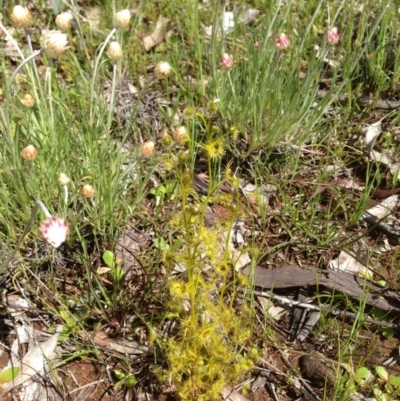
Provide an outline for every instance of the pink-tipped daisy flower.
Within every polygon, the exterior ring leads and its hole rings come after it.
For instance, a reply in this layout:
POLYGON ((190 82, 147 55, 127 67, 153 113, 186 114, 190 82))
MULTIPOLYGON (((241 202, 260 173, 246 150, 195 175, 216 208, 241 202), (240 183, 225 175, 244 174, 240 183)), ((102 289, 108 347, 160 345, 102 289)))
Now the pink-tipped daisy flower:
POLYGON ((67 222, 63 218, 59 217, 53 217, 45 219, 40 225, 39 228, 39 232, 42 239, 49 244, 55 248, 58 248, 66 239, 69 233, 69 227, 67 222))

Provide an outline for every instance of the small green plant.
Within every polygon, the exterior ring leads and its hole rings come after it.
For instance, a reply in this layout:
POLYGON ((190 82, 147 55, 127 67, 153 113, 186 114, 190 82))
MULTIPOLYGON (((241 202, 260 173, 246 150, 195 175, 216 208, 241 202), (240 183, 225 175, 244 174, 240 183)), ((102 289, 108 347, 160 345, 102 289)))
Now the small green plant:
POLYGON ((174 181, 169 181, 156 187, 152 188, 149 192, 150 194, 154 195, 156 199, 155 201, 155 205, 160 207, 164 206, 166 201, 169 199, 173 200, 174 199, 173 192, 176 186, 176 182, 174 181))
POLYGON ((115 377, 119 380, 115 384, 115 389, 117 389, 123 386, 129 388, 133 387, 137 384, 137 380, 134 375, 130 373, 126 373, 118 369, 114 370, 114 372, 115 377))
POLYGON ((360 389, 367 391, 372 391, 373 394, 377 401, 395 401, 400 393, 400 376, 390 375, 385 367, 381 366, 375 366, 375 376, 368 367, 360 366, 350 378, 346 380, 344 386, 346 397, 350 396, 360 389))
MULTIPOLYGON (((373 308, 371 312, 372 317, 376 320, 384 322, 388 322, 390 321, 390 317, 389 313, 377 308, 373 308)), ((394 333, 393 329, 389 327, 383 327, 379 329, 383 337, 388 338, 389 338, 393 337, 394 333)))
POLYGON ((80 326, 78 318, 72 315, 70 311, 64 306, 62 306, 58 312, 61 318, 64 322, 64 327, 63 332, 60 337, 67 339, 70 335, 76 335, 82 328, 82 326, 80 326))
POLYGON ((120 288, 122 281, 124 280, 125 272, 121 266, 118 263, 113 252, 107 250, 103 253, 102 257, 107 266, 110 271, 110 276, 113 283, 116 288, 120 288))
POLYGON ((345 399, 355 393, 359 388, 363 388, 370 383, 373 378, 371 371, 365 367, 359 367, 345 382, 343 387, 345 396, 345 399))
POLYGON ((374 387, 373 392, 378 401, 387 401, 396 400, 398 395, 400 394, 400 376, 389 375, 389 374, 385 367, 381 366, 378 366, 374 369, 377 376, 377 382, 374 387))

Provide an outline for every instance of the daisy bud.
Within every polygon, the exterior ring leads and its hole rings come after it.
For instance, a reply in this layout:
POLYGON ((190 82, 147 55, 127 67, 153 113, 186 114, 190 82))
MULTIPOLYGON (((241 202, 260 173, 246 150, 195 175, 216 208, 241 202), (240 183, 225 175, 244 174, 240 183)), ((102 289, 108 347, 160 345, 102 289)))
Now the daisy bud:
POLYGON ((212 113, 216 113, 219 109, 219 107, 220 99, 214 99, 208 103, 207 106, 208 111, 212 113))
POLYGON ((154 154, 155 150, 155 145, 153 141, 147 141, 141 145, 140 149, 143 156, 148 157, 154 154))
POLYGON ((58 248, 66 239, 69 233, 69 229, 68 224, 63 218, 57 217, 46 218, 40 225, 39 228, 39 232, 42 239, 49 244, 55 248, 58 248))
POLYGON ((154 70, 155 74, 158 79, 163 79, 168 77, 171 73, 171 67, 169 63, 164 61, 160 61, 162 62, 157 63, 154 70))
POLYGON ((109 46, 106 53, 110 60, 114 61, 118 61, 122 59, 123 57, 123 53, 122 49, 120 45, 117 41, 112 41, 109 46))
POLYGON ((226 53, 221 57, 220 62, 220 67, 224 69, 228 69, 232 68, 232 67, 234 63, 233 58, 228 54, 226 53))
POLYGON ((164 133, 164 135, 163 135, 161 140, 162 144, 164 147, 168 147, 171 146, 172 142, 172 138, 171 137, 168 133, 164 133))
POLYGON ((30 108, 34 106, 35 104, 35 99, 29 94, 25 94, 21 100, 21 103, 26 107, 30 108))
POLYGON ((186 163, 189 159, 189 151, 181 151, 180 153, 179 151, 178 158, 179 162, 182 164, 186 163))
POLYGON ((11 13, 10 18, 15 28, 25 28, 29 27, 32 23, 32 16, 28 9, 19 5, 15 6, 14 6, 12 14, 11 13))
POLYGON ((179 126, 181 127, 177 127, 173 132, 173 137, 175 141, 181 144, 187 141, 188 139, 188 135, 187 130, 185 126, 179 126))
POLYGON ((90 198, 94 197, 96 191, 95 191, 94 187, 88 184, 87 184, 83 186, 82 191, 82 195, 86 198, 90 198))
POLYGON ((47 56, 54 59, 61 55, 62 53, 66 51, 68 42, 67 35, 59 31, 47 31, 42 37, 42 47, 47 56))
POLYGON ((21 152, 22 157, 26 160, 30 160, 29 161, 36 159, 38 152, 36 148, 32 145, 28 145, 28 146, 24 148, 21 152))
POLYGON ((70 180, 68 176, 64 173, 60 173, 58 179, 59 184, 63 186, 66 186, 69 182, 70 180))
POLYGON ((125 9, 118 12, 114 15, 113 20, 115 28, 120 29, 126 29, 129 27, 131 15, 130 11, 126 9, 125 9))
POLYGON ((284 33, 281 33, 275 40, 275 47, 278 49, 282 50, 288 48, 290 44, 290 40, 288 36, 284 33))
POLYGON ((337 28, 335 27, 334 27, 329 30, 328 31, 326 37, 328 42, 333 45, 338 43, 340 38, 338 32, 337 28))
POLYGON ((62 31, 68 31, 71 27, 72 22, 73 20, 73 16, 68 12, 64 12, 59 14, 56 16, 55 22, 58 28, 62 31))

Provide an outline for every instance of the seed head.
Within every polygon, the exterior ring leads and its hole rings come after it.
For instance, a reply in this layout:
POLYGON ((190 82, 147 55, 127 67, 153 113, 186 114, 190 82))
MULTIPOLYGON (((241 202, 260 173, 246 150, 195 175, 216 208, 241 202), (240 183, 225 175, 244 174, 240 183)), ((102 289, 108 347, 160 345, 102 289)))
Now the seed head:
POLYGON ((29 10, 25 7, 23 7, 19 5, 15 6, 14 6, 12 14, 11 13, 10 18, 15 28, 25 28, 29 27, 32 23, 32 16, 29 10))
POLYGON ((338 35, 338 30, 336 27, 332 27, 334 28, 329 29, 326 35, 327 41, 333 45, 338 43, 340 38, 339 33, 338 35))
POLYGON ((21 100, 21 103, 26 107, 30 108, 34 106, 35 104, 35 100, 29 93, 25 94, 21 100))
POLYGON ((64 173, 60 173, 58 179, 59 184, 63 186, 66 186, 70 181, 69 177, 64 173))
POLYGON ((87 184, 83 186, 82 191, 82 195, 86 198, 90 198, 94 197, 94 196, 96 192, 93 186, 87 184))
POLYGON ((147 141, 142 144, 140 148, 142 155, 146 157, 149 157, 154 154, 155 150, 155 145, 153 141, 147 141))
POLYGON ((278 49, 283 50, 289 47, 290 43, 290 39, 289 38, 285 33, 281 33, 275 40, 275 47, 278 49))
POLYGON ((29 145, 25 147, 21 152, 22 157, 26 160, 30 160, 29 161, 36 159, 38 152, 36 148, 32 145, 29 145))
POLYGON ((69 233, 69 229, 68 224, 63 218, 59 217, 52 217, 47 219, 46 219, 40 224, 39 228, 39 232, 42 239, 49 244, 55 248, 58 248, 66 239, 69 233))
POLYGON ((47 31, 42 37, 42 47, 47 56, 54 59, 58 57, 67 50, 68 46, 68 42, 67 35, 59 31, 47 31))
POLYGON ((157 64, 154 71, 157 78, 160 79, 164 79, 168 77, 171 73, 171 67, 169 63, 164 61, 162 61, 158 63, 157 64))
POLYGON ((115 28, 120 29, 126 29, 129 27, 131 15, 130 11, 126 9, 125 9, 118 12, 114 15, 113 20, 115 28))
POLYGON ((115 62, 121 60, 123 57, 123 53, 122 49, 120 45, 117 41, 112 41, 109 45, 109 46, 106 53, 110 60, 114 61, 115 62))
POLYGON ((185 126, 179 126, 181 127, 177 127, 173 132, 173 137, 175 141, 181 144, 185 143, 188 139, 188 135, 187 130, 185 126))
POLYGON ((55 20, 55 22, 58 28, 62 31, 68 31, 71 27, 72 22, 73 20, 73 16, 68 12, 65 12, 58 14, 55 20))
POLYGON ((233 58, 228 54, 226 53, 221 57, 220 62, 220 67, 224 69, 228 69, 232 68, 232 67, 234 63, 233 58))

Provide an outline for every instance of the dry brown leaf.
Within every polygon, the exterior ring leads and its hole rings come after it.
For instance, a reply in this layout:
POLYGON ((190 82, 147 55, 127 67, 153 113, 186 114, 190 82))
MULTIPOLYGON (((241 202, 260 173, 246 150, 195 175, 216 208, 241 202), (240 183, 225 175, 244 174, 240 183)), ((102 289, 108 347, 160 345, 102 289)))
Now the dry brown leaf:
POLYGON ((146 51, 148 51, 155 46, 159 44, 164 40, 165 36, 165 30, 166 26, 169 21, 170 20, 161 16, 160 16, 158 20, 155 28, 153 32, 149 35, 143 38, 143 45, 146 51))
POLYGON ((345 251, 341 251, 338 257, 330 262, 329 267, 333 270, 337 271, 341 271, 358 275, 366 278, 370 280, 372 279, 372 273, 370 260, 369 255, 369 250, 367 244, 363 240, 359 240, 353 244, 353 249, 345 251))
MULTIPOLYGON (((16 43, 13 38, 11 41, 10 38, 6 37, 4 42, 0 42, 0 52, 2 52, 3 53, 5 57, 9 57, 12 61, 19 62, 21 61, 21 56, 16 47, 16 43)), ((7 27, 7 28, 12 38, 15 34, 15 29, 11 27, 7 27)))
POLYGON ((129 354, 140 355, 149 352, 149 347, 140 344, 135 341, 125 340, 126 339, 110 338, 104 331, 98 331, 95 335, 94 340, 95 344, 118 352, 124 354, 129 354))
POLYGON ((389 215, 393 213, 394 209, 396 209, 400 204, 400 199, 398 195, 394 195, 389 197, 384 200, 379 204, 367 210, 365 214, 374 216, 375 217, 381 220, 385 218, 389 215))
POLYGON ((368 151, 371 151, 376 140, 381 133, 382 131, 382 119, 372 124, 368 124, 364 130, 365 134, 365 143, 368 151))
POLYGON ((8 383, 3 387, 5 394, 21 384, 27 381, 37 374, 43 374, 46 366, 51 359, 53 358, 55 349, 57 345, 58 338, 63 329, 63 325, 58 325, 55 333, 46 341, 31 346, 28 352, 23 357, 21 362, 14 365, 20 368, 20 372, 12 382, 8 383))
POLYGON ((237 391, 235 390, 231 387, 225 387, 221 392, 221 394, 223 398, 223 400, 232 401, 248 401, 248 398, 245 397, 237 391))
POLYGON ((400 180, 400 163, 398 162, 393 162, 391 158, 387 155, 377 151, 372 150, 370 153, 370 157, 371 159, 389 167, 390 171, 393 175, 397 177, 397 180, 400 180))

